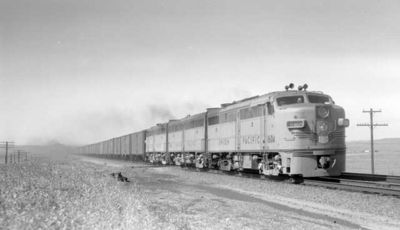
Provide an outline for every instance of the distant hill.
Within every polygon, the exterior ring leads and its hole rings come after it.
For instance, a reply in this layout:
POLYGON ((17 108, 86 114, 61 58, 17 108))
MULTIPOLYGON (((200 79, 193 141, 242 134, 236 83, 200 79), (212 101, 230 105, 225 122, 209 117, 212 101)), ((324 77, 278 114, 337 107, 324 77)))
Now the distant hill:
POLYGON ((47 145, 32 145, 16 146, 15 149, 18 149, 26 151, 32 154, 43 154, 48 155, 48 154, 52 155, 59 154, 61 155, 74 153, 75 146, 69 146, 58 143, 51 143, 47 145))
MULTIPOLYGON (((388 144, 396 143, 400 144, 400 138, 385 138, 383 139, 376 139, 375 138, 374 143, 390 143, 388 144)), ((356 141, 349 141, 346 143, 370 143, 370 140, 358 140, 356 141)))
MULTIPOLYGON (((386 139, 382 139, 374 140, 374 149, 378 152, 384 151, 385 152, 399 152, 400 154, 400 138, 384 138, 386 139)), ((347 153, 355 153, 366 152, 370 151, 370 141, 368 140, 364 140, 360 141, 350 141, 346 142, 347 148, 347 153)))

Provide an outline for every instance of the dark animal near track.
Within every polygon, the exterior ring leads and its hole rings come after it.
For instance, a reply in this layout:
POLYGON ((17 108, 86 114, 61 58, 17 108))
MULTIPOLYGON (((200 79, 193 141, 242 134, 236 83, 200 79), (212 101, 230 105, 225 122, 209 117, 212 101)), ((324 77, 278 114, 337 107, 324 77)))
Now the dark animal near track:
POLYGON ((127 177, 123 176, 121 172, 117 172, 119 173, 111 173, 111 175, 112 177, 117 178, 118 181, 125 182, 130 182, 127 177))

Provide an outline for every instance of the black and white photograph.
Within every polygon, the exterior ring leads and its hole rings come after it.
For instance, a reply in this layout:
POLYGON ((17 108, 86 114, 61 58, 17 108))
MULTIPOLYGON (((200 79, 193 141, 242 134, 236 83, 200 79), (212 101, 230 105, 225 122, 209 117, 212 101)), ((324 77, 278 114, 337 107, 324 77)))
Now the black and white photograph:
POLYGON ((0 229, 148 229, 215 230, 226 229, 316 229, 400 229, 400 72, 400 1, 395 0, 60 0, 0 0, 0 229))

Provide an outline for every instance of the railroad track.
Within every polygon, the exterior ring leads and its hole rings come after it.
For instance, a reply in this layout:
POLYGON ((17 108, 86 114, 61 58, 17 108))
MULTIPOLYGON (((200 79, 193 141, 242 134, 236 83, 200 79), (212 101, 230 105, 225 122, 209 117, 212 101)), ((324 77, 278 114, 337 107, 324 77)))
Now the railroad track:
MULTIPOLYGON (((324 188, 343 190, 357 192, 385 195, 400 197, 400 176, 375 175, 371 174, 351 173, 345 172, 341 176, 331 177, 327 177, 305 178, 300 184, 309 186, 326 187, 324 188)), ((278 181, 287 181, 288 177, 270 177, 254 173, 244 172, 236 173, 238 172, 230 172, 212 169, 205 170, 201 170, 194 168, 186 168, 193 171, 199 171, 217 174, 230 175, 239 177, 243 177, 262 180, 266 179, 278 181)))
POLYGON ((393 196, 400 197, 400 176, 393 176, 373 174, 353 173, 344 172, 341 176, 329 177, 307 178, 303 180, 305 185, 326 187, 329 188, 368 193, 373 193, 385 195, 389 195, 393 196))
MULTIPOLYGON (((300 184, 310 186, 314 186, 358 192, 379 194, 400 197, 400 176, 396 176, 373 174, 353 173, 345 172, 340 176, 308 178, 303 179, 300 184)), ((269 179, 267 180, 284 181, 288 182, 289 177, 270 177, 258 174, 259 173, 223 171, 214 169, 200 169, 189 167, 182 167, 192 171, 200 171, 209 173, 235 176, 262 180, 269 179)), ((147 163, 148 167, 169 167, 162 165, 156 165, 147 163)))
POLYGON ((400 184, 400 176, 383 175, 377 174, 372 174, 356 173, 344 172, 340 177, 340 178, 345 179, 361 180, 372 181, 378 181, 392 183, 400 184))

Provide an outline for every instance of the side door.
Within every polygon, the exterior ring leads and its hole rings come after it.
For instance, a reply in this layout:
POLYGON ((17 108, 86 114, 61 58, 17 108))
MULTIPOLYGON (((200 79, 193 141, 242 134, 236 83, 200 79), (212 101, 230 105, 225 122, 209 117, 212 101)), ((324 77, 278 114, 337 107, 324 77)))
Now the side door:
POLYGON ((266 103, 266 108, 264 119, 265 120, 264 125, 264 136, 265 140, 264 149, 267 150, 275 148, 276 143, 274 131, 275 127, 274 128, 275 114, 275 110, 274 105, 272 101, 270 101, 266 103))
POLYGON ((241 126, 240 121, 241 123, 240 116, 240 111, 238 108, 235 115, 236 115, 235 132, 235 141, 236 139, 235 148, 236 152, 241 152, 241 126))

